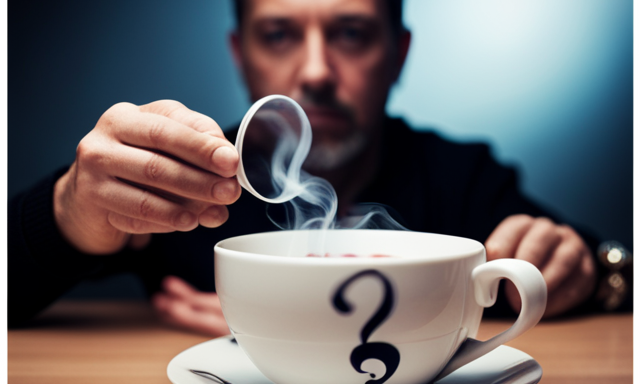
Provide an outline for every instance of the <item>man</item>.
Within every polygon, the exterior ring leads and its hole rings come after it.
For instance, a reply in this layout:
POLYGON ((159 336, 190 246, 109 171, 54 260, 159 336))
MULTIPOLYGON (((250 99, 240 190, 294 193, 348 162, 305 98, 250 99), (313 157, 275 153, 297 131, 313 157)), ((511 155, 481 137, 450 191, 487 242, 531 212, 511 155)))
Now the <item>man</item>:
MULTIPOLYGON (((400 74, 410 43, 410 33, 402 27, 400 2, 392 0, 320 0, 311 2, 292 0, 237 1, 238 27, 230 38, 234 57, 245 79, 252 101, 270 94, 286 94, 301 103, 313 127, 314 143, 306 169, 328 180, 336 190, 342 212, 359 201, 383 202, 399 210, 413 230, 439 232, 484 240, 489 259, 512 257, 528 260, 541 269, 550 293, 545 316, 554 316, 579 306, 594 294, 597 271, 592 252, 581 236, 569 226, 555 223, 518 193, 513 172, 494 163, 484 146, 462 146, 446 142, 434 135, 411 132, 402 121, 384 116, 389 90, 400 74)), ((164 100, 141 106, 123 103, 114 106, 104 113, 92 131, 79 143, 74 164, 13 204, 10 215, 9 306, 10 323, 18 323, 32 316, 80 279, 99 273, 134 270, 143 278, 148 289, 155 292, 152 303, 166 322, 212 335, 228 333, 216 295, 212 292, 211 248, 216 241, 230 236, 273 229, 261 204, 246 193, 240 198, 240 188, 234 176, 238 165, 238 154, 215 121, 176 102, 164 100), (54 256, 46 251, 53 249, 60 251, 54 256)), ((510 306, 517 312, 520 300, 512 285, 504 289, 510 306)))

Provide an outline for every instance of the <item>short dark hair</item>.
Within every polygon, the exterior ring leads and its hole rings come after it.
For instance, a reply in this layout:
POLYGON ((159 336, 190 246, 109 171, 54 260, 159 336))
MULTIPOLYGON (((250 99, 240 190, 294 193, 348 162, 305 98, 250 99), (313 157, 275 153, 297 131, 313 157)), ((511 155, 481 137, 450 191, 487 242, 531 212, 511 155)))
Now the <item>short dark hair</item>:
MULTIPOLYGON (((402 20, 403 0, 386 0, 388 8, 388 12, 390 24, 393 32, 398 35, 405 30, 402 20)), ((246 0, 233 0, 234 8, 234 14, 238 30, 242 24, 242 21, 244 13, 245 4, 246 0)))

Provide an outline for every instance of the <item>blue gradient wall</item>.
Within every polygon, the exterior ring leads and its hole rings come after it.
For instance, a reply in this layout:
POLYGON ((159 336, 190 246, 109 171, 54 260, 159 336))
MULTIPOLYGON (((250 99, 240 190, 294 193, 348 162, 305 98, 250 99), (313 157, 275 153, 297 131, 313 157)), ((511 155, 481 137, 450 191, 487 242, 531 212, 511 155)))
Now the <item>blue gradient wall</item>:
MULTIPOLYGON (((619 240, 632 247, 632 28, 632 0, 502 0, 406 0, 405 22, 413 32, 413 44, 405 70, 387 108, 393 114, 402 115, 417 126, 435 128, 453 139, 489 141, 501 161, 519 167, 525 192, 571 221, 586 226, 603 238, 619 240)), ((9 0, 9 63, 9 197, 14 195, 56 169, 73 161, 76 145, 108 107, 122 100, 140 104, 166 98, 179 100, 192 109, 210 115, 223 126, 239 121, 249 105, 239 76, 228 53, 227 34, 233 23, 230 1, 192 0, 186 2, 159 0, 66 1, 60 2, 9 0)), ((74 291, 126 295, 131 293, 130 280, 114 280, 102 291, 95 286, 74 291)))
POLYGON ((632 247, 633 75, 633 2, 629 0, 521 0, 517 1, 495 0, 405 0, 405 23, 413 33, 412 47, 404 72, 388 106, 390 113, 406 116, 414 125, 434 127, 449 137, 463 141, 480 140, 491 143, 495 154, 501 161, 520 168, 523 188, 530 196, 568 220, 589 227, 602 238, 622 240, 628 247, 632 247))

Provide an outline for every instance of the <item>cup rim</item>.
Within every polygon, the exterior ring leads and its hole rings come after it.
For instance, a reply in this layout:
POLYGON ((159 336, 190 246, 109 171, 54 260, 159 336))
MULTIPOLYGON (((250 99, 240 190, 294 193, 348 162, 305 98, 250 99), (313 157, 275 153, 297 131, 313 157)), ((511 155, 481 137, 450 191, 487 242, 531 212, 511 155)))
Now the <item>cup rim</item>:
POLYGON ((228 243, 277 234, 283 234, 293 232, 299 232, 322 231, 317 229, 308 230, 287 230, 262 232, 231 237, 220 241, 214 245, 214 256, 223 256, 253 261, 270 263, 275 261, 285 264, 318 265, 332 266, 359 265, 383 265, 392 264, 396 265, 407 264, 448 262, 455 260, 462 260, 476 255, 480 252, 485 253, 484 245, 478 241, 473 239, 457 236, 425 232, 392 230, 374 229, 333 229, 325 230, 330 232, 339 231, 370 232, 374 231, 378 233, 382 232, 405 233, 409 236, 419 235, 441 237, 452 239, 461 239, 470 244, 468 249, 450 254, 404 257, 329 257, 294 257, 282 255, 268 255, 252 252, 235 250, 228 247, 228 243))

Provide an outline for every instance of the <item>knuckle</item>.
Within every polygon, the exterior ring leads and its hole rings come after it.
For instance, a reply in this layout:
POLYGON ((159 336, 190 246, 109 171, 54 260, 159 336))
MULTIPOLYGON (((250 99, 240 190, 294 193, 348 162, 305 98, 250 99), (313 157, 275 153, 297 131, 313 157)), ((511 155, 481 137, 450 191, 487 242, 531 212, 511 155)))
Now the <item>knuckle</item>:
POLYGON ((566 240, 576 241, 580 241, 581 243, 581 238, 575 230, 568 225, 564 224, 563 225, 559 225, 558 228, 560 235, 566 240))
POLYGON ((170 116, 177 112, 177 111, 187 109, 185 105, 180 102, 176 100, 168 99, 160 100, 151 103, 155 109, 159 111, 166 116, 170 116))
POLYGON ((220 138, 220 137, 224 138, 224 135, 218 124, 211 117, 198 113, 194 113, 191 117, 190 125, 197 131, 206 133, 214 137, 220 138))
POLYGON ((194 229, 197 225, 194 214, 187 210, 180 210, 172 215, 171 220, 171 226, 176 229, 185 230, 190 230, 194 229))
POLYGON ((505 224, 511 226, 519 226, 517 227, 529 225, 530 223, 534 221, 534 220, 531 216, 524 214, 516 214, 508 217, 504 220, 505 224))
POLYGON ((114 112, 117 114, 125 111, 129 111, 133 108, 137 108, 137 106, 131 103, 127 102, 120 102, 115 104, 107 110, 108 113, 112 113, 114 112))
POLYGON ((586 244, 580 236, 574 230, 567 226, 561 226, 559 232, 559 236, 563 245, 568 249, 569 249, 574 253, 578 255, 589 255, 590 252, 586 244))
POLYGON ((79 142, 79 143, 76 149, 76 159, 79 163, 84 164, 95 164, 99 162, 102 158, 102 154, 99 145, 95 145, 92 139, 88 135, 79 142))
POLYGON ((517 214, 510 217, 514 220, 516 220, 525 222, 529 222, 533 220, 534 220, 532 216, 525 214, 517 214))
POLYGON ((108 109, 104 112, 99 120, 98 125, 104 124, 108 126, 113 125, 113 122, 117 120, 119 116, 132 110, 132 108, 136 108, 136 105, 126 102, 121 102, 116 104, 115 104, 108 109))
POLYGON ((154 121, 150 122, 147 133, 150 141, 154 146, 158 147, 163 141, 166 135, 166 126, 160 122, 154 121))
POLYGON ((544 234, 551 234, 555 232, 557 232, 557 227, 555 223, 549 219, 545 217, 539 217, 534 219, 534 225, 537 231, 539 231, 544 234))
POLYGON ((162 167, 162 159, 160 155, 154 153, 147 161, 144 167, 143 172, 145 178, 150 181, 156 181, 160 179, 164 175, 165 171, 164 167, 162 167))
POLYGON ((138 202, 137 212, 140 217, 145 218, 149 217, 152 211, 152 205, 150 197, 150 192, 146 191, 144 191, 141 198, 140 199, 139 204, 138 202))
POLYGON ((213 120, 212 120, 201 115, 197 115, 192 118, 191 124, 193 128, 199 131, 204 132, 209 130, 209 129, 212 125, 213 120))
POLYGON ((170 99, 162 99, 164 100, 159 100, 155 102, 160 106, 168 109, 169 110, 186 108, 184 104, 176 100, 170 99))

